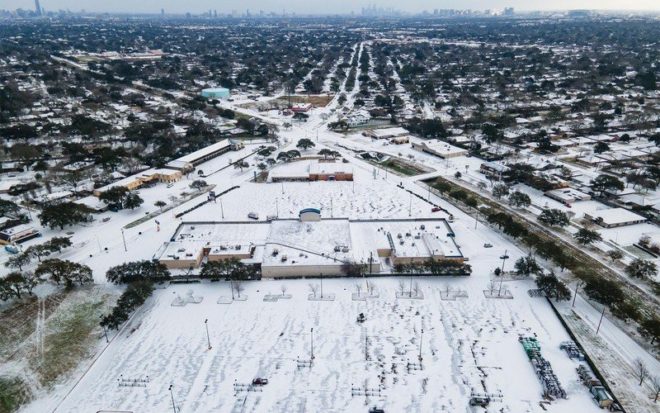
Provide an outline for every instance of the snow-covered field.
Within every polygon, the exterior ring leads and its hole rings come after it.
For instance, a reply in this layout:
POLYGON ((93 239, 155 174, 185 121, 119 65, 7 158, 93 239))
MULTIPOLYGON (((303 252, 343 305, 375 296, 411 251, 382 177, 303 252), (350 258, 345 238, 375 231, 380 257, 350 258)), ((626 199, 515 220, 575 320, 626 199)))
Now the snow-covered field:
MULTIPOLYGON (((183 412, 244 412, 367 411, 365 404, 383 406, 386 411, 447 412, 469 411, 467 405, 471 392, 501 394, 502 400, 491 404, 492 411, 540 412, 541 387, 517 337, 537 335, 544 355, 550 362, 569 397, 545 406, 548 412, 583 412, 598 411, 575 372, 576 365, 559 348, 559 343, 569 338, 543 298, 530 298, 526 292, 533 283, 521 281, 508 283, 515 300, 484 299, 483 291, 488 277, 478 275, 468 279, 424 278, 417 280, 425 296, 423 300, 396 299, 397 278, 373 278, 380 297, 353 302, 354 284, 364 280, 340 279, 323 280, 324 294, 335 293, 336 301, 308 301, 308 284, 320 280, 266 281, 247 284, 247 301, 217 305, 218 297, 230 295, 227 284, 179 285, 159 290, 140 313, 118 335, 56 411, 66 412, 113 411, 154 412, 171 410, 170 384, 176 406, 183 412), (235 391, 235 384, 249 383, 258 376, 270 380, 261 392, 235 391), (184 296, 189 288, 204 301, 182 307, 170 306, 176 294, 184 296), (447 287, 466 290, 469 298, 452 301, 442 300, 440 294, 447 287), (293 298, 264 303, 264 294, 280 294, 280 285, 285 284, 293 298), (314 361, 312 367, 298 368, 297 360, 310 360, 311 328, 314 335, 314 361), (375 396, 352 396, 351 388, 373 389, 375 396), (138 387, 120 386, 120 380, 149 380, 138 387), (420 341, 422 354, 421 370, 408 369, 408 363, 418 363, 420 341), (207 318, 212 349, 208 349, 204 322, 207 318), (355 321, 360 312, 367 318, 362 325, 355 321)), ((26 411, 46 411, 55 400, 44 399, 26 411)))
MULTIPOLYGON (((252 167, 242 170, 224 166, 256 149, 256 145, 249 145, 239 153, 231 152, 199 166, 217 194, 236 185, 240 187, 176 220, 175 215, 207 198, 204 194, 185 203, 182 193, 191 191, 188 185, 197 178, 194 174, 167 188, 163 184, 139 190, 146 203, 136 210, 101 214, 93 224, 72 228, 74 246, 59 257, 90 265, 97 283, 103 284, 108 267, 129 261, 148 259, 168 241, 181 221, 243 221, 249 212, 295 219, 302 208, 320 208, 324 217, 368 218, 448 217, 444 212, 431 213, 432 205, 407 192, 411 191, 446 208, 455 218, 456 241, 474 271, 470 277, 417 278, 424 300, 397 299, 398 278, 374 278, 379 297, 354 301, 355 284, 365 280, 331 279, 323 280, 323 293, 335 295, 334 301, 308 301, 309 284, 319 284, 319 280, 260 281, 246 284, 247 300, 222 305, 231 294, 226 283, 208 283, 160 288, 108 344, 99 341, 94 358, 84 361, 74 374, 23 410, 30 412, 88 412, 92 411, 171 412, 173 400, 179 412, 246 412, 367 411, 369 406, 384 407, 387 412, 467 412, 471 392, 496 396, 488 411, 515 412, 594 412, 599 410, 574 372, 577 365, 558 346, 569 337, 544 298, 531 298, 526 291, 535 287, 532 280, 506 282, 503 289, 511 292, 514 299, 487 299, 483 292, 490 287, 492 270, 503 264, 499 257, 507 250, 507 270, 525 253, 503 236, 430 193, 416 182, 420 177, 401 177, 376 168, 345 148, 384 152, 394 156, 409 157, 437 171, 423 176, 452 176, 459 170, 470 184, 486 180, 478 171, 481 160, 464 157, 444 161, 405 146, 384 145, 358 135, 341 136, 325 130, 318 111, 313 113, 309 122, 280 134, 291 150, 299 138, 317 135, 315 153, 323 146, 340 151, 354 169, 355 182, 253 183, 255 157, 247 158, 252 167), (519 335, 536 336, 569 398, 541 406, 541 386, 518 340, 519 335), (161 200, 174 207, 146 222, 125 229, 121 228, 159 210, 153 203, 161 200), (190 288, 203 302, 179 307, 170 305, 177 296, 185 296, 190 288), (448 287, 466 292, 467 298, 449 301, 440 296, 448 287), (259 391, 243 391, 255 376, 271 381, 259 391), (280 294, 282 284, 293 297, 272 302, 263 301, 265 294, 280 294), (312 367, 298 367, 298 360, 310 360, 312 328, 314 332, 314 361, 312 367), (207 319, 212 349, 208 349, 205 323, 207 319), (363 325, 355 322, 359 312, 367 316, 363 325), (416 366, 421 343, 422 367, 416 366)), ((617 326, 606 324, 601 331, 608 342, 618 340, 617 326)), ((575 308, 579 316, 599 314, 587 302, 575 308)), ((62 233, 44 228, 44 238, 27 242, 25 247, 62 233)), ((642 349, 626 344, 626 362, 642 349)), ((8 257, 2 250, 0 262, 8 257)))

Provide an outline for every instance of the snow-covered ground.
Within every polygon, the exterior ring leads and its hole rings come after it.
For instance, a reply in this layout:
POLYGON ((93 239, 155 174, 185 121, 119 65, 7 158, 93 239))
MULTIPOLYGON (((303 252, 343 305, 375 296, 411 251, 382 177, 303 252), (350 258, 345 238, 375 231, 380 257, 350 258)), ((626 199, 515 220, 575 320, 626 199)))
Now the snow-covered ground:
MULTIPOLYGON (((558 347, 568 336, 543 298, 530 298, 526 292, 533 284, 527 281, 510 282, 508 287, 516 297, 512 300, 485 299, 482 291, 488 282, 486 258, 473 278, 422 278, 417 280, 424 294, 424 300, 396 299, 397 278, 373 278, 379 297, 353 302, 354 284, 364 280, 336 279, 322 281, 324 294, 335 294, 335 301, 308 301, 308 284, 320 280, 265 281, 249 283, 245 292, 248 301, 217 305, 217 298, 231 294, 225 283, 170 287, 157 291, 140 312, 114 339, 56 410, 61 412, 118 411, 151 412, 171 410, 170 384, 176 406, 182 412, 367 411, 365 404, 383 406, 386 411, 433 412, 466 411, 471 392, 502 395, 489 409, 516 412, 598 412, 574 370, 577 365, 558 347), (517 338, 521 335, 538 337, 544 357, 548 359, 569 397, 540 408, 541 386, 517 338), (235 391, 235 385, 249 383, 258 376, 270 380, 261 392, 235 391), (189 288, 204 301, 180 307, 170 305, 177 295, 185 296, 189 288), (470 297, 453 301, 441 300, 441 291, 448 287, 466 290, 470 297), (282 283, 293 298, 264 303, 264 294, 279 294, 282 283), (311 368, 298 368, 297 360, 310 360, 312 328, 315 358, 311 368), (351 388, 366 388, 378 393, 372 397, 352 396, 351 388), (137 387, 120 386, 121 380, 146 380, 137 387), (421 343, 422 370, 408 369, 408 363, 417 363, 421 343), (207 318, 211 347, 209 351, 204 323, 207 318), (362 325, 355 321, 360 312, 367 318, 362 325)), ((58 398, 44 398, 25 411, 33 412, 48 411, 58 404, 58 398)))
MULTIPOLYGON (((308 285, 320 280, 261 281, 247 284, 247 301, 217 305, 219 297, 231 295, 225 283, 172 286, 158 291, 107 346, 100 342, 93 359, 84 362, 74 375, 24 409, 29 412, 53 411, 64 412, 111 410, 150 412, 171 411, 172 398, 181 412, 232 411, 364 411, 371 405, 384 406, 386 411, 467 411, 470 392, 500 394, 503 399, 492 404, 492 411, 515 412, 586 412, 598 410, 575 372, 576 365, 558 347, 568 336, 544 299, 529 297, 527 290, 535 287, 531 281, 508 281, 504 287, 512 292, 513 300, 487 299, 484 294, 505 250, 509 254, 508 270, 515 260, 526 253, 498 233, 428 192, 415 182, 423 176, 403 177, 389 173, 355 157, 353 150, 373 150, 410 159, 435 170, 422 177, 441 175, 450 177, 460 170, 465 182, 490 184, 478 171, 481 160, 464 156, 446 161, 414 150, 408 145, 385 145, 357 134, 345 136, 326 131, 321 115, 329 115, 333 105, 312 111, 309 121, 278 133, 287 144, 281 150, 293 149, 298 139, 308 136, 318 145, 309 155, 324 147, 339 151, 352 165, 356 182, 253 183, 255 157, 246 158, 251 167, 243 170, 225 166, 255 149, 251 144, 239 153, 231 152, 199 166, 217 194, 236 185, 240 187, 177 220, 175 215, 206 199, 205 193, 184 202, 184 192, 190 193, 189 183, 198 178, 195 173, 168 188, 164 184, 139 190, 146 203, 136 210, 101 214, 93 224, 71 228, 73 247, 59 256, 91 266, 97 283, 105 283, 105 272, 111 265, 149 258, 169 239, 182 220, 246 220, 248 212, 294 219, 301 208, 321 208, 323 217, 373 218, 446 217, 444 212, 431 213, 431 204, 409 194, 409 190, 445 207, 455 218, 456 241, 474 269, 472 276, 462 278, 418 278, 424 300, 395 299, 399 281, 395 278, 374 278, 380 297, 353 302, 354 284, 363 280, 339 279, 322 281, 324 292, 335 294, 335 301, 308 301, 308 285), (519 335, 536 335, 569 398, 540 407, 541 387, 518 340, 519 335), (267 377, 271 382, 260 392, 234 392, 234 385, 249 383, 255 377, 267 377), (176 308, 170 305, 177 295, 185 296, 190 288, 203 302, 176 308), (160 209, 153 203, 160 200, 176 207, 140 224, 120 229, 160 209), (448 287, 468 292, 466 300, 442 301, 440 293, 448 287), (298 369, 296 360, 310 358, 310 331, 314 328, 314 366, 298 369), (293 298, 264 303, 264 294, 278 294, 283 283, 293 298), (422 370, 407 370, 407 362, 416 363, 422 331, 422 370), (367 388, 380 394, 368 397, 351 395, 351 388, 367 388), (208 350, 204 320, 208 320, 212 350, 208 350), (354 320, 361 311, 368 321, 361 325, 354 320), (143 380, 128 388, 122 380, 143 380), (370 360, 365 360, 365 336, 370 360)), ((619 341, 621 332, 611 323, 602 328, 605 342, 619 341)), ((577 314, 593 321, 594 309, 585 302, 575 308, 577 314)), ((276 113, 263 114, 241 110, 277 124, 285 123, 276 113)), ((44 238, 26 242, 26 247, 62 233, 44 228, 44 238)), ((625 362, 643 349, 626 345, 625 362)), ((0 262, 8 257, 2 250, 0 262)))

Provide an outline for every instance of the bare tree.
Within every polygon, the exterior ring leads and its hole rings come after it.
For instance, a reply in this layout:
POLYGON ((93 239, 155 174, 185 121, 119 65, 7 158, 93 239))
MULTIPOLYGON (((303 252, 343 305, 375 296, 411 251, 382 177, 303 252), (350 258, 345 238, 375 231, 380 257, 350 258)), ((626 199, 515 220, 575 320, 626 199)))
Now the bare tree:
POLYGON ((634 376, 640 380, 639 385, 641 386, 646 378, 649 376, 649 371, 645 364, 642 360, 638 358, 634 362, 633 368, 634 368, 634 376))
POLYGON ((311 282, 308 286, 310 291, 313 295, 314 298, 316 298, 319 287, 319 285, 317 284, 311 284, 311 282))
POLYGON ((657 403, 658 399, 660 396, 660 376, 655 376, 651 378, 651 383, 654 393, 655 393, 654 398, 654 403, 657 403))
POLYGON ((287 290, 287 286, 283 284, 280 286, 280 290, 282 294, 283 297, 286 294, 287 290))
POLYGON ((361 297, 361 293, 362 287, 361 283, 355 283, 355 285, 354 286, 358 297, 361 297))

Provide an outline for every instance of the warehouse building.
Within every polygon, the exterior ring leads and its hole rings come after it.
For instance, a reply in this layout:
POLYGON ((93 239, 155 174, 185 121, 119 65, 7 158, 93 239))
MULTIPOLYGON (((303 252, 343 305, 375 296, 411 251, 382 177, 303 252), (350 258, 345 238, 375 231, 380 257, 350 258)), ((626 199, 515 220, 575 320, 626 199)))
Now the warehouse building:
POLYGON ((466 155, 468 152, 467 150, 454 146, 442 141, 423 141, 418 143, 414 142, 412 144, 413 149, 414 149, 439 157, 443 159, 447 159, 466 155))
POLYGON ((387 272, 393 266, 400 264, 421 263, 430 260, 464 262, 465 258, 454 241, 454 233, 446 219, 402 219, 378 220, 320 219, 320 209, 308 208, 300 211, 300 219, 275 219, 268 221, 222 222, 187 222, 180 225, 169 241, 157 251, 154 257, 169 268, 176 269, 198 268, 205 259, 212 261, 233 258, 237 258, 248 264, 255 264, 261 267, 262 277, 269 278, 297 277, 327 275, 343 275, 346 264, 359 263, 370 267, 369 273, 387 272))
POLYGON ((218 142, 169 162, 165 166, 166 168, 179 170, 185 173, 194 169, 198 165, 209 160, 217 157, 231 150, 232 150, 233 145, 229 139, 223 139, 218 142))
POLYGON ((589 213, 585 213, 584 217, 605 228, 611 228, 632 225, 643 223, 647 221, 646 218, 623 208, 611 208, 607 209, 599 210, 589 213))
POLYGON ((353 181, 353 167, 349 164, 332 160, 305 160, 289 162, 281 165, 273 169, 269 174, 269 179, 273 182, 317 181, 353 181))

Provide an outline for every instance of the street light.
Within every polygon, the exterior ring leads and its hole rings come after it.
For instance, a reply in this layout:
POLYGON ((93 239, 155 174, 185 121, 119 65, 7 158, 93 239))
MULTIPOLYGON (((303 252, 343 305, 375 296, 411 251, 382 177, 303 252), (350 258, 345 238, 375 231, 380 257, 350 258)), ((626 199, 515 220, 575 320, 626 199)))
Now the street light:
POLYGON ((210 339, 208 327, 208 319, 205 319, 204 324, 205 324, 207 337, 208 349, 211 350, 212 348, 210 341, 210 339))
POLYGON ((177 413, 177 411, 173 395, 173 384, 170 384, 169 389, 171 395, 171 399, 173 411, 175 413, 177 413))
POLYGON ((506 249, 504 255, 500 257, 503 261, 502 262, 500 277, 500 284, 498 292, 498 297, 501 296, 501 292, 503 284, 504 272, 504 265, 507 258, 508 260, 509 256, 507 254, 508 249, 507 251, 506 249))

